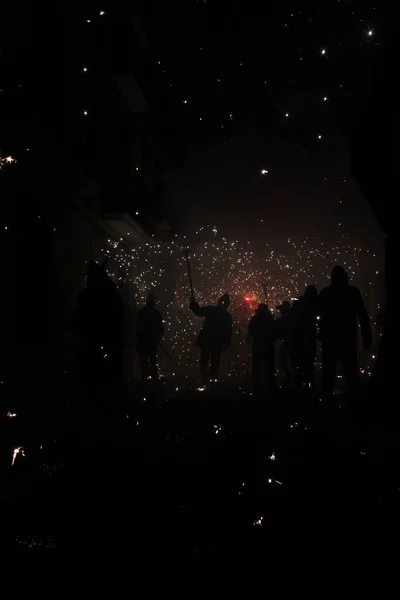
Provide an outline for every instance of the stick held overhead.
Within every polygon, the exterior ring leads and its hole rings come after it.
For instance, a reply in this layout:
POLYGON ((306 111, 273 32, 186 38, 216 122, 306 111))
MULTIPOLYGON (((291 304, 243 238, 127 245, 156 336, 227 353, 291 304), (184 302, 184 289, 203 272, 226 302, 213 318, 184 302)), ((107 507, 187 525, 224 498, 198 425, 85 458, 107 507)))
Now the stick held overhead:
POLYGON ((188 247, 182 250, 183 253, 186 259, 189 280, 191 293, 192 298, 194 298, 194 291, 192 278, 191 269, 189 258, 189 253, 190 255, 191 251, 188 247))

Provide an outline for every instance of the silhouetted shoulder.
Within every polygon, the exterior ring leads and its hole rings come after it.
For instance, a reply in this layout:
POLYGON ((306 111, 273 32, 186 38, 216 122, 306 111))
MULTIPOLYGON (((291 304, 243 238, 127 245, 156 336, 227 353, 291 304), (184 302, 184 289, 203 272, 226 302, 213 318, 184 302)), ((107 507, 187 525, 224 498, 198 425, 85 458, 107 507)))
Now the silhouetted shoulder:
POLYGON ((350 293, 351 293, 355 296, 357 296, 361 295, 361 293, 358 287, 351 285, 348 286, 350 293))

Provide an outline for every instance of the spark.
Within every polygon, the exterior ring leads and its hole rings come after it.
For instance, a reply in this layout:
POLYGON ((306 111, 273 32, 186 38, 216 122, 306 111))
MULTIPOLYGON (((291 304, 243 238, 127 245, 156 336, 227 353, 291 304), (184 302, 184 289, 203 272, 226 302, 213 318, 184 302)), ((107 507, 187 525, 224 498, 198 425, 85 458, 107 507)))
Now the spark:
POLYGON ((261 169, 261 175, 265 175, 268 174, 269 171, 265 169, 261 169))
POLYGON ((8 156, 3 158, 1 156, 0 159, 0 169, 1 169, 3 165, 8 164, 16 163, 17 161, 12 156, 8 156))
POLYGON ((17 447, 13 450, 12 465, 14 465, 15 461, 16 458, 19 453, 21 456, 25 456, 24 450, 23 447, 17 447))
POLYGON ((17 417, 17 413, 12 413, 8 411, 7 413, 7 417, 9 418, 13 418, 17 417))

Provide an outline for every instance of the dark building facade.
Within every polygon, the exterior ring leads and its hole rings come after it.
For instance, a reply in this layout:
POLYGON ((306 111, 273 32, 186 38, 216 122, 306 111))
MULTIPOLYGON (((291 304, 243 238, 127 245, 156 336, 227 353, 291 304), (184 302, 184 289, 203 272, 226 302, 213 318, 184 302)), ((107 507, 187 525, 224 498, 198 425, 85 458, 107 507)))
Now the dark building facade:
POLYGON ((135 31, 134 3, 120 2, 99 10, 95 3, 84 1, 78 6, 55 6, 49 11, 30 2, 21 7, 9 7, 3 20, 1 64, 4 85, 0 99, 2 112, 0 151, 15 157, 16 163, 4 165, 0 172, 0 189, 5 208, 0 239, 3 255, 7 255, 7 285, 2 297, 2 379, 17 379, 23 369, 32 382, 59 380, 64 376, 71 314, 78 292, 85 284, 84 274, 88 259, 100 260, 108 241, 115 239, 129 247, 136 244, 152 244, 160 230, 165 236, 166 214, 163 184, 163 123, 168 114, 161 108, 157 70, 153 69, 152 58, 135 31))

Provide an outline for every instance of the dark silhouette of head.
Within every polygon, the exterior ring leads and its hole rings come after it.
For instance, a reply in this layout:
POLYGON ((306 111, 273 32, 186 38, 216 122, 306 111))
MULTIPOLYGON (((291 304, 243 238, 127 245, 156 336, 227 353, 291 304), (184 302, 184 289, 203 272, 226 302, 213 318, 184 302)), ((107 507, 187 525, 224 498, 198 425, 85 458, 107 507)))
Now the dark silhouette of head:
POLYGON ((230 299, 228 293, 225 293, 219 300, 217 306, 222 309, 227 310, 228 307, 230 303, 230 299))
POLYGON ((315 285, 309 285, 306 289, 304 294, 303 297, 309 302, 316 302, 318 298, 318 293, 317 289, 315 285))
POLYGON ((265 315, 270 314, 269 308, 267 304, 261 302, 255 312, 260 315, 265 315))
POLYGON ((146 302, 146 306, 152 308, 154 308, 156 304, 154 292, 150 291, 147 297, 146 302))
POLYGON ((335 286, 345 286, 349 284, 349 277, 346 271, 342 266, 338 265, 337 265, 332 269, 331 276, 331 284, 335 286))
POLYGON ((291 307, 291 306, 290 302, 286 300, 281 304, 276 307, 276 309, 280 312, 282 316, 287 316, 290 311, 291 307))

